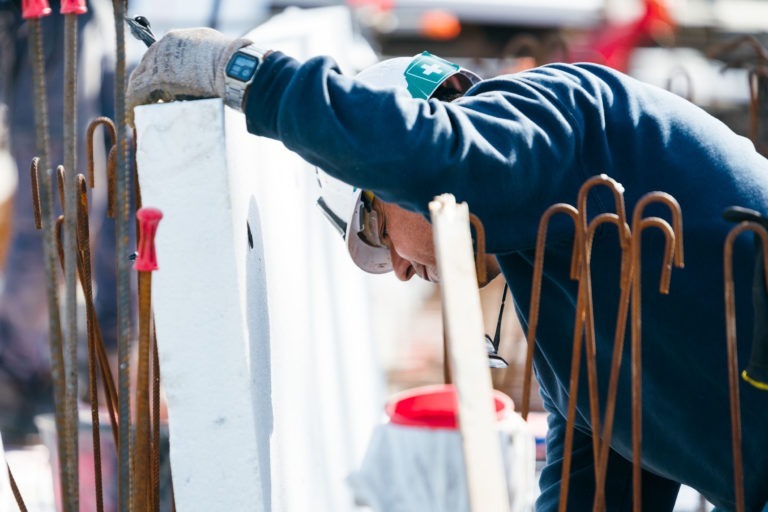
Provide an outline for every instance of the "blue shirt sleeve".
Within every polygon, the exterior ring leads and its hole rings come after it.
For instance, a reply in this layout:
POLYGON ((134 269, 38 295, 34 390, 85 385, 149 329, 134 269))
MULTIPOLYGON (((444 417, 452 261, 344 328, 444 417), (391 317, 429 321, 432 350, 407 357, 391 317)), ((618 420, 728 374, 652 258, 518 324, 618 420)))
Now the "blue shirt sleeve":
POLYGON ((413 99, 404 91, 372 89, 340 73, 328 58, 315 58, 302 65, 286 56, 272 54, 261 66, 248 94, 246 109, 249 130, 253 133, 282 140, 285 146, 336 177, 350 183, 373 191, 384 199, 425 214, 432 197, 447 192, 454 194, 459 201, 467 201, 471 210, 481 218, 489 235, 488 250, 503 251, 533 245, 535 226, 544 206, 558 201, 557 192, 566 189, 576 191, 584 176, 574 173, 576 150, 571 120, 551 97, 525 81, 505 81, 482 85, 476 93, 451 103, 413 99), (507 219, 517 217, 517 225, 534 226, 523 231, 509 230, 507 219))
MULTIPOLYGON (((453 103, 414 99, 406 91, 374 89, 342 73, 330 58, 314 58, 302 64, 278 52, 269 55, 258 69, 246 101, 247 126, 252 133, 281 140, 286 147, 343 181, 372 191, 384 199, 427 215, 429 200, 446 191, 462 201, 485 223, 488 252, 502 253, 534 247, 539 217, 548 206, 558 202, 574 202, 580 185, 590 176, 606 172, 618 178, 628 190, 663 189, 675 195, 675 187, 658 179, 674 181, 685 191, 690 177, 673 170, 701 159, 702 152, 710 158, 701 173, 716 171, 726 157, 731 168, 754 168, 749 140, 733 136, 729 129, 695 106, 667 92, 642 83, 598 65, 554 65, 483 81, 453 103), (711 140, 720 140, 720 146, 707 146, 711 140), (734 154, 743 161, 733 162, 734 154)), ((566 236, 556 225, 549 236, 566 236)))

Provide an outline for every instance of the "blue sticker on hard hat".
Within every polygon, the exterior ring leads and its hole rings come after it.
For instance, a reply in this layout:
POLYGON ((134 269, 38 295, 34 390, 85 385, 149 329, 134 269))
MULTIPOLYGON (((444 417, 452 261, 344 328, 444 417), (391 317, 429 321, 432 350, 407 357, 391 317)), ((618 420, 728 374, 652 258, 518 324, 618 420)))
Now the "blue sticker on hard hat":
POLYGON ((413 59, 404 72, 408 90, 412 97, 416 98, 427 99, 431 96, 443 81, 459 71, 460 66, 435 56, 425 51, 413 59))

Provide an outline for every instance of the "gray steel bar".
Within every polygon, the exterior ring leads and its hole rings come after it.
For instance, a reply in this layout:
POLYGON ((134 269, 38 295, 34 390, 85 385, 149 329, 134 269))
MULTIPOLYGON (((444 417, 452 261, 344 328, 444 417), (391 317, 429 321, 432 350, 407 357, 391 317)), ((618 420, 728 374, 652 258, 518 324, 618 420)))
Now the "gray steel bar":
POLYGON ((65 293, 63 353, 65 376, 64 405, 64 430, 60 435, 64 437, 64 450, 60 455, 61 464, 67 469, 67 478, 63 492, 64 511, 78 511, 78 441, 77 428, 78 422, 77 399, 78 376, 77 361, 77 332, 76 221, 77 217, 76 170, 76 90, 77 72, 76 68, 77 54, 77 19, 75 14, 66 14, 64 32, 64 110, 63 129, 65 178, 64 186, 65 200, 62 206, 64 213, 64 257, 65 293))
MULTIPOLYGON (((36 173, 42 168, 42 176, 38 175, 38 181, 40 185, 40 207, 43 236, 44 261, 47 280, 47 295, 52 373, 56 414, 56 425, 58 432, 64 432, 64 367, 62 347, 62 337, 57 282, 55 229, 56 219, 53 207, 52 174, 50 166, 50 152, 46 90, 45 68, 43 54, 43 39, 40 18, 33 18, 28 20, 30 32, 29 43, 29 54, 33 67, 34 109, 36 132, 36 151, 39 156, 32 164, 38 168, 32 171, 36 173)), ((69 479, 67 473, 68 467, 60 463, 60 480, 63 489, 69 479)), ((58 453, 65 453, 63 436, 58 435, 58 453)))
POLYGON ((124 22, 126 9, 125 0, 113 0, 117 50, 115 76, 115 121, 117 137, 116 208, 117 270, 118 343, 119 443, 119 510, 126 511, 133 510, 131 491, 131 466, 132 450, 130 406, 130 363, 131 331, 130 262, 127 257, 129 253, 130 191, 132 176, 129 167, 127 130, 128 114, 125 101, 126 85, 126 70, 124 22))

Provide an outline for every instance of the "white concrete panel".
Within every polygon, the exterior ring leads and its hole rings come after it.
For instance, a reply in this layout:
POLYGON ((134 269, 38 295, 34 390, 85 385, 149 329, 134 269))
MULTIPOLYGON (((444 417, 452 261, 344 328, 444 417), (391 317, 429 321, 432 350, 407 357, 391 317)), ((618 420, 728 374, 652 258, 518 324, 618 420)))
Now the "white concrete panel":
MULTIPOLYGON (((383 401, 383 376, 376 346, 372 312, 370 279, 351 262, 343 242, 318 209, 313 167, 275 141, 253 137, 245 132, 243 116, 228 110, 227 136, 232 164, 242 169, 243 189, 251 190, 261 218, 269 313, 272 398, 270 452, 271 470, 271 511, 355 510, 351 492, 344 479, 360 464, 372 430, 380 418, 383 401)), ((248 34, 258 45, 281 50, 302 60, 318 54, 334 55, 342 68, 351 71, 373 62, 374 54, 368 46, 355 50, 362 43, 354 37, 348 11, 342 7, 309 11, 293 10, 279 16, 248 34)))
POLYGON ((162 379, 168 403, 171 455, 177 510, 264 510, 259 482, 259 471, 246 313, 242 299, 245 294, 242 257, 248 247, 244 216, 236 215, 235 204, 231 197, 224 136, 223 102, 217 99, 138 107, 135 114, 138 137, 137 161, 144 205, 160 208, 165 215, 157 231, 156 244, 160 269, 153 276, 153 297, 162 379))

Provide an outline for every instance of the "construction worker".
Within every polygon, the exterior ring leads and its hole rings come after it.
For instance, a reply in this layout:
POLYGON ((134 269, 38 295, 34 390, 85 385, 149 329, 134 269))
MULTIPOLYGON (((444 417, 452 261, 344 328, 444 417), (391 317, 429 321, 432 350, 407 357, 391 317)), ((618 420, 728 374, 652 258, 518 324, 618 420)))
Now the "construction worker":
MULTIPOLYGON (((669 295, 658 294, 664 237, 648 229, 642 247, 643 339, 642 502, 644 510, 672 511, 681 483, 691 486, 719 508, 735 509, 723 295, 723 244, 732 225, 722 219, 722 211, 733 204, 768 213, 768 162, 756 153, 752 144, 688 101, 602 66, 557 64, 481 81, 460 67, 426 54, 377 64, 356 78, 341 74, 330 58, 313 58, 303 64, 278 51, 265 51, 244 39, 231 40, 210 29, 173 31, 149 48, 127 85, 130 106, 181 96, 220 97, 233 109, 243 111, 249 132, 277 140, 335 178, 367 192, 356 197, 345 213, 328 205, 347 237, 354 259, 364 269, 380 273, 391 268, 400 279, 419 277, 438 281, 427 204, 437 195, 446 192, 465 202, 484 224, 487 248, 501 271, 510 287, 524 326, 530 306, 534 253, 540 216, 554 203, 575 204, 580 187, 589 177, 604 173, 623 185, 627 212, 649 191, 664 191, 678 199, 684 217, 685 269, 674 272, 669 295), (369 252, 366 256, 354 255, 361 246, 369 252)), ((541 476, 537 510, 556 510, 559 497, 564 445, 577 284, 570 275, 574 227, 563 215, 550 223, 535 358, 536 374, 549 419, 547 462, 541 476)), ((592 290, 601 404, 605 399, 620 293, 621 251, 615 227, 607 225, 597 231, 592 251, 592 290)), ((741 382, 745 501, 747 510, 768 510, 768 394, 741 382)), ((630 510, 632 503, 632 441, 628 345, 623 358, 606 487, 607 510, 630 510)), ((585 382, 578 395, 567 509, 591 510, 595 486, 589 401, 585 382)), ((734 245, 737 318, 742 363, 748 356, 753 315, 750 306, 753 252, 751 241, 744 237, 734 245)), ((607 187, 596 187, 588 198, 589 217, 614 211, 614 197, 607 187)))

